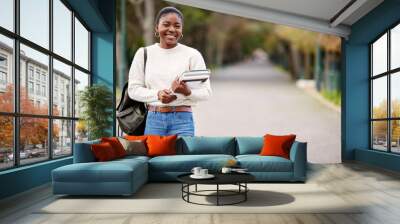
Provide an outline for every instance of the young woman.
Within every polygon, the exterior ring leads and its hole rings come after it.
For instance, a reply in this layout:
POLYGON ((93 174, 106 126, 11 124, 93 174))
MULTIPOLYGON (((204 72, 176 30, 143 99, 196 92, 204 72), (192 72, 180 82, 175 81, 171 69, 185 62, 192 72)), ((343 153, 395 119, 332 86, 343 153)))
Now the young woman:
POLYGON ((146 122, 145 135, 165 135, 194 136, 194 125, 192 113, 192 107, 199 101, 208 99, 212 93, 209 80, 192 86, 188 83, 178 81, 178 76, 186 71, 193 70, 207 69, 204 60, 200 52, 193 48, 178 43, 183 36, 183 15, 179 10, 173 7, 165 7, 159 11, 155 21, 155 36, 159 38, 159 42, 146 47, 147 53, 147 59, 146 66, 144 66, 144 49, 140 48, 135 55, 129 73, 129 86, 128 90, 129 96, 133 99, 141 102, 145 102, 148 106, 148 114, 146 122))

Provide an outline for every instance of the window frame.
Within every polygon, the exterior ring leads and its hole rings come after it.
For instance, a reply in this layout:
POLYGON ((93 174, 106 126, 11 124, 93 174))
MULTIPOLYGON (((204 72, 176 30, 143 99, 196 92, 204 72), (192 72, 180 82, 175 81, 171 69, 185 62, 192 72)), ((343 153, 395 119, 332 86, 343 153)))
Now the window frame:
POLYGON ((369 150, 384 152, 392 154, 400 154, 400 152, 393 152, 392 149, 392 121, 400 120, 400 117, 392 117, 392 105, 391 92, 392 88, 391 83, 392 76, 399 72, 400 72, 400 67, 391 69, 391 30, 397 26, 400 26, 400 20, 393 24, 382 33, 379 35, 368 44, 369 50, 369 106, 369 150), (387 112, 385 118, 373 118, 373 82, 374 80, 382 77, 386 77, 387 95, 387 103, 386 108, 387 112), (387 53, 386 51, 387 59, 387 68, 385 72, 379 74, 373 75, 373 44, 378 40, 385 35, 387 33, 387 53), (387 138, 386 139, 386 151, 381 150, 374 148, 373 123, 375 121, 386 121, 387 130, 386 131, 387 138))
MULTIPOLYGON (((54 22, 53 13, 53 0, 48 0, 49 6, 49 47, 48 49, 27 39, 20 35, 20 0, 13 0, 14 19, 14 32, 0 26, 0 35, 13 39, 13 53, 12 73, 14 80, 14 99, 13 112, 4 112, 0 111, 0 115, 5 117, 10 116, 13 120, 13 149, 14 157, 13 166, 10 167, 0 168, 0 172, 21 167, 45 162, 50 160, 63 158, 73 156, 75 139, 75 127, 76 123, 80 118, 75 116, 75 108, 71 107, 71 114, 65 116, 59 115, 53 115, 53 58, 71 67, 71 89, 72 95, 71 104, 74 105, 75 101, 75 91, 74 87, 75 77, 75 68, 89 76, 88 86, 92 86, 91 56, 92 42, 91 44, 92 31, 80 16, 72 8, 65 0, 59 0, 71 13, 70 24, 71 22, 71 58, 67 59, 53 51, 53 26, 54 22), (25 117, 30 118, 43 118, 47 119, 48 125, 48 130, 47 143, 53 143, 53 122, 57 120, 65 120, 71 122, 71 153, 67 155, 57 156, 53 155, 54 149, 53 144, 47 144, 48 156, 37 162, 21 164, 20 157, 20 119, 25 117), (45 93, 48 98, 48 111, 46 115, 20 113, 20 87, 21 83, 20 76, 20 45, 22 44, 48 56, 49 61, 48 66, 47 83, 45 89, 45 93), (75 17, 81 23, 88 32, 88 70, 75 63, 75 28, 74 21, 75 17)), ((33 79, 30 79, 30 75, 27 71, 26 78, 26 82, 31 80, 35 84, 40 83, 42 87, 41 71, 38 82, 36 82, 36 68, 33 71, 33 79)), ((43 96, 41 94, 37 96, 43 96)))

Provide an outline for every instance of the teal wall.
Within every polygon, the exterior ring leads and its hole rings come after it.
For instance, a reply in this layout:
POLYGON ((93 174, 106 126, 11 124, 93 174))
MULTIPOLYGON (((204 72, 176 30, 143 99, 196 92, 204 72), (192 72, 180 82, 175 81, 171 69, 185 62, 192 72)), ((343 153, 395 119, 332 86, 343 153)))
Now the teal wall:
POLYGON ((342 156, 343 160, 356 160, 394 170, 398 169, 400 165, 399 157, 394 155, 383 155, 369 149, 370 134, 369 111, 370 100, 369 91, 369 44, 376 38, 390 27, 400 21, 400 0, 385 0, 385 1, 361 19, 351 27, 351 34, 348 40, 342 40, 342 46, 343 54, 342 61, 344 66, 343 71, 344 77, 342 85, 343 92, 342 97, 342 156))
MULTIPOLYGON (((115 96, 115 71, 114 73, 115 51, 115 0, 66 0, 89 27, 92 33, 91 44, 92 42, 91 60, 92 82, 106 84, 112 91, 115 96)), ((62 166, 72 163, 72 157, 49 161, 8 170, 0 172, 0 199, 22 192, 47 183, 51 180, 51 171, 56 168, 62 166)), ((110 127, 110 131, 114 132, 116 127, 110 127)))
MULTIPOLYGON (((95 83, 100 83, 105 85, 111 89, 113 96, 113 108, 109 108, 113 110, 113 121, 115 121, 115 103, 116 88, 115 67, 115 37, 115 15, 116 11, 115 6, 115 1, 103 1, 99 1, 98 7, 105 21, 108 25, 108 31, 104 32, 92 32, 92 36, 91 40, 92 46, 92 64, 91 68, 93 73, 92 82, 95 83)), ((110 134, 115 135, 116 131, 115 122, 112 123, 114 124, 109 130, 110 134)))
POLYGON ((51 181, 51 171, 56 168, 62 166, 67 165, 72 163, 72 157, 62 159, 49 161, 45 162, 17 168, 0 172, 0 184, 1 188, 0 193, 0 199, 22 192, 38 186, 42 185, 51 181))

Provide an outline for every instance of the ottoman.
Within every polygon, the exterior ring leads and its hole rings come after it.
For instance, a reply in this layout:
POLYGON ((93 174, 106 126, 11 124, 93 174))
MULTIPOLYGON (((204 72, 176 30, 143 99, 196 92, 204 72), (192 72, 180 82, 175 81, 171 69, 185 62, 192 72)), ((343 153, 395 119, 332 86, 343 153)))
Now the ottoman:
POLYGON ((123 158, 125 159, 103 162, 76 163, 57 168, 52 171, 53 187, 53 193, 56 194, 81 195, 131 195, 137 191, 141 186, 147 182, 148 178, 148 165, 146 159, 130 158, 123 158))

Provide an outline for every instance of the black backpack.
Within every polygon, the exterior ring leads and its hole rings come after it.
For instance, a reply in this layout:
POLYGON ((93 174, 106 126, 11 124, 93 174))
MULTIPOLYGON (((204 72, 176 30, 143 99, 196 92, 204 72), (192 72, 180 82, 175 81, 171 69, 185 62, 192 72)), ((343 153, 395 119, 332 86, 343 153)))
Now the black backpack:
MULTIPOLYGON (((118 121, 119 126, 123 132, 129 135, 143 135, 145 130, 147 113, 147 109, 144 103, 131 99, 128 94, 128 82, 126 82, 123 88, 121 99, 117 107, 116 117, 118 121)), ((147 57, 147 50, 148 49, 144 48, 144 72, 145 72, 147 57)))

